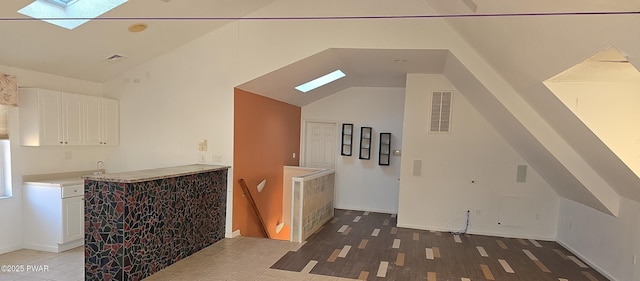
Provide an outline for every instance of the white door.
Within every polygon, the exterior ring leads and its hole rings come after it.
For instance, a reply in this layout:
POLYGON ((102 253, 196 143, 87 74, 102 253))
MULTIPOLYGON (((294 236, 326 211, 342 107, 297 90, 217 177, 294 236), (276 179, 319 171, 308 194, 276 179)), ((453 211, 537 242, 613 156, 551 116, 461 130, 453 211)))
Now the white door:
POLYGON ((306 122, 305 149, 305 167, 322 168, 335 168, 335 156, 337 152, 336 125, 335 123, 313 122, 306 122))

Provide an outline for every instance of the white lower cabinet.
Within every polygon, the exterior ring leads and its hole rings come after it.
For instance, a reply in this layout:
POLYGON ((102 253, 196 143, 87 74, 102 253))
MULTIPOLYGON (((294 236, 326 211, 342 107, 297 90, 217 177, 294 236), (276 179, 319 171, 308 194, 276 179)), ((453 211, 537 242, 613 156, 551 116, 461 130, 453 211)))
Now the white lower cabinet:
POLYGON ((84 239, 84 203, 83 196, 77 196, 73 197, 67 198, 62 199, 62 238, 61 243, 65 243, 80 239, 84 239))
POLYGON ((24 210, 24 248, 52 252, 60 252, 83 245, 84 243, 84 206, 83 185, 78 185, 64 186, 29 184, 25 184, 23 190, 24 202, 23 206, 24 210))

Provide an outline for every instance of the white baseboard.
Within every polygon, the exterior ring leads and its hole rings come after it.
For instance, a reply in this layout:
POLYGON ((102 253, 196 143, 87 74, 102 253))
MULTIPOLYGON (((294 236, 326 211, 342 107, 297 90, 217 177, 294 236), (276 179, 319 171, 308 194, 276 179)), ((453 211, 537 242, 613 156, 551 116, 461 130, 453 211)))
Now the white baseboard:
POLYGON ((78 240, 73 241, 63 244, 49 245, 43 244, 25 243, 23 246, 24 249, 28 249, 55 253, 59 253, 84 245, 84 239, 80 239, 78 240))
POLYGON ((368 208, 350 207, 338 206, 334 206, 334 208, 338 209, 347 210, 369 212, 381 213, 388 214, 396 214, 398 213, 397 210, 392 210, 376 209, 368 208))
POLYGON ((232 238, 240 237, 241 235, 239 228, 238 230, 232 232, 231 237, 232 238))
POLYGON ((46 245, 42 244, 26 243, 25 243, 23 248, 26 249, 41 251, 56 253, 58 253, 58 247, 56 246, 46 245))
POLYGON ((578 251, 567 244, 559 240, 555 241, 562 246, 576 256, 586 263, 588 265, 610 280, 611 281, 621 281, 615 278, 605 270, 596 265, 596 264, 584 256, 578 251))
POLYGON ((22 245, 21 245, 15 244, 17 245, 12 245, 7 247, 1 248, 0 249, 0 254, 3 254, 15 251, 22 249, 23 249, 22 245))
POLYGON ((84 245, 84 239, 80 239, 78 240, 72 241, 64 244, 58 245, 58 252, 63 252, 74 248, 79 247, 84 245))
MULTIPOLYGON (((468 234, 479 235, 496 237, 515 238, 526 239, 530 239, 542 241, 554 241, 553 237, 534 236, 524 235, 519 235, 507 233, 490 232, 482 231, 476 231, 471 229, 467 232, 468 234)), ((404 224, 399 224, 396 226, 400 227, 414 229, 430 231, 448 232, 459 231, 459 229, 452 229, 437 227, 424 226, 404 224)))

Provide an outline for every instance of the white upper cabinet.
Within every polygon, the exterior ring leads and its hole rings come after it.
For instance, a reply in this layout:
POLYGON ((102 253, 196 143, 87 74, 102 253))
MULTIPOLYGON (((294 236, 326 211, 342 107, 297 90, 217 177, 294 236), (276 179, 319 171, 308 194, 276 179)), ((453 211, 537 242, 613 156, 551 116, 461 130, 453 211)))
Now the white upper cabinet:
POLYGON ((102 99, 102 143, 104 145, 119 145, 119 104, 118 100, 110 99, 102 99))
POLYGON ((83 96, 74 94, 62 93, 62 108, 61 112, 62 116, 62 138, 60 139, 60 143, 66 145, 83 145, 83 96))
POLYGON ((119 138, 118 101, 99 97, 79 95, 43 89, 29 88, 21 88, 20 93, 20 99, 19 116, 21 144, 27 146, 70 145, 119 145, 119 138))
POLYGON ((102 141, 101 125, 102 123, 102 98, 98 97, 85 97, 84 101, 85 119, 85 144, 92 145, 100 145, 102 141))
POLYGON ((84 100, 84 110, 86 115, 85 120, 85 144, 92 145, 119 145, 119 104, 117 100, 95 97, 90 97, 86 96, 84 100))
POLYGON ((21 106, 19 107, 20 117, 21 140, 23 145, 60 145, 62 140, 63 131, 62 124, 62 97, 60 92, 36 89, 20 90, 20 100, 21 106))

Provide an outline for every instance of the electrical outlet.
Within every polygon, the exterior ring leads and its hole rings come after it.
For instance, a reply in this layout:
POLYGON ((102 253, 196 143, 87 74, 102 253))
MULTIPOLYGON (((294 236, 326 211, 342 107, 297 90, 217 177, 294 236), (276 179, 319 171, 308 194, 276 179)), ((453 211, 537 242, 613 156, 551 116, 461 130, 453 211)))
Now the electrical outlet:
POLYGON ((221 155, 213 155, 212 158, 213 162, 216 163, 222 163, 223 159, 223 156, 221 155))

